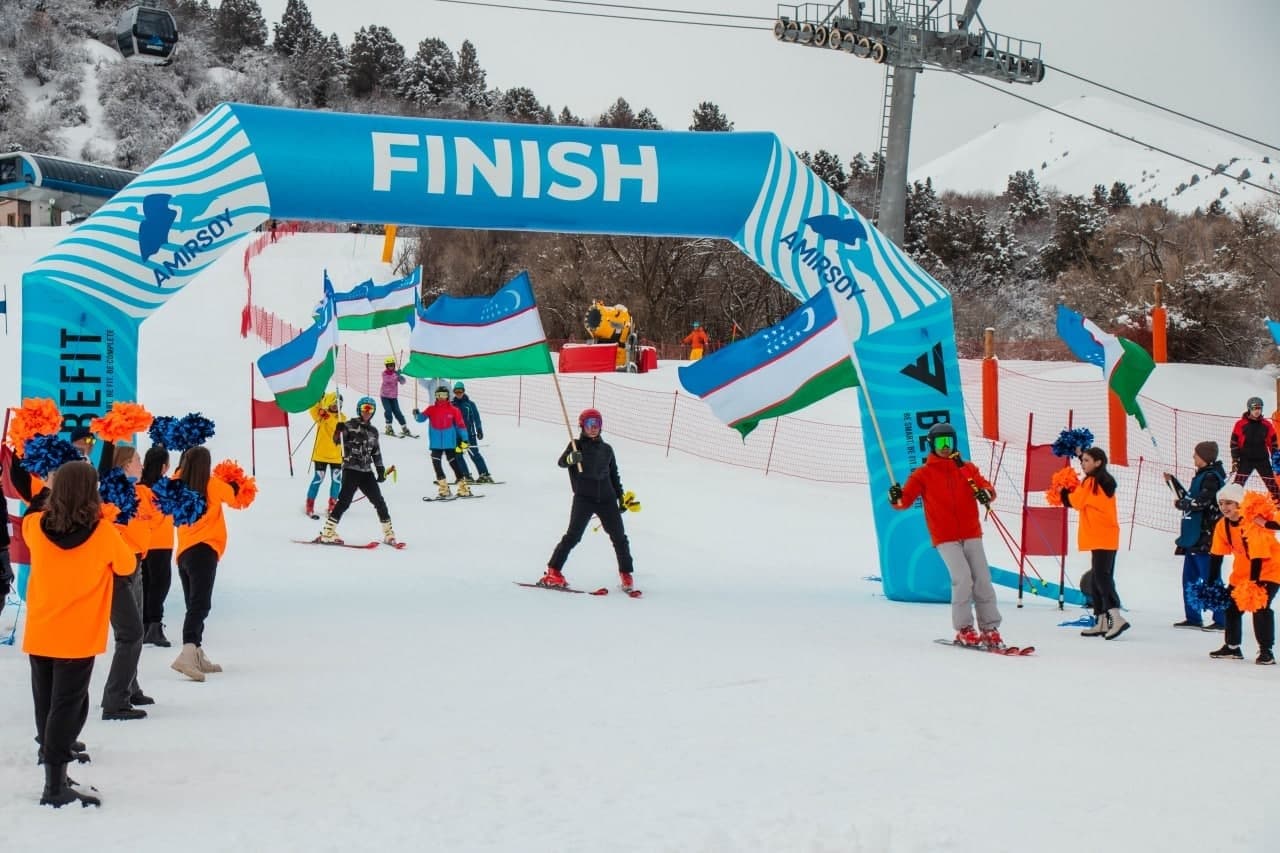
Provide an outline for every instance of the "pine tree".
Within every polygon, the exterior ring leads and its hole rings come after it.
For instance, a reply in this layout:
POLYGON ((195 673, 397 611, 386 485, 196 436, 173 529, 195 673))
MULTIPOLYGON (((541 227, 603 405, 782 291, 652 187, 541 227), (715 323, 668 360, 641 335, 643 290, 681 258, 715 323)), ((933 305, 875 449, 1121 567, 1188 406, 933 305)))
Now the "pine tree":
POLYGON ((694 131, 728 132, 734 130, 734 123, 728 119, 721 111, 718 105, 709 101, 702 101, 694 110, 692 116, 692 123, 688 129, 694 131))
POLYGON ((1053 238, 1040 252, 1041 264, 1046 274, 1051 277, 1073 266, 1096 266, 1099 261, 1094 252, 1096 239, 1104 226, 1107 214, 1106 209, 1081 196, 1075 195, 1065 195, 1059 200, 1056 213, 1053 238))
POLYGON ((456 86, 457 98, 471 111, 481 113, 491 109, 485 70, 480 66, 475 46, 468 40, 464 40, 458 53, 456 86))
POLYGON ((268 30, 259 5, 255 0, 223 0, 214 16, 214 32, 215 46, 220 52, 234 54, 246 47, 264 47, 267 40, 268 30))
POLYGON ((923 184, 916 180, 908 189, 906 199, 903 248, 919 261, 928 250, 928 239, 942 216, 942 208, 930 177, 923 184))
POLYGON ((853 181, 859 180, 871 173, 871 168, 866 158, 862 152, 857 152, 849 163, 848 176, 853 181))
POLYGON ((1008 213, 1011 220, 1018 224, 1040 220, 1048 213, 1048 205, 1042 197, 1038 182, 1032 170, 1022 171, 1020 170, 1009 176, 1005 194, 1010 198, 1008 213))
POLYGON ((561 125, 572 126, 584 126, 585 122, 580 118, 571 112, 567 105, 562 110, 557 119, 557 123, 561 125))
POLYGON ((629 104, 624 98, 620 97, 597 121, 598 127, 619 128, 636 128, 636 116, 629 104))
POLYGON ((537 124, 542 123, 544 116, 544 110, 533 91, 526 87, 515 87, 505 91, 502 96, 500 108, 508 120, 520 123, 537 124))
POLYGON ((292 57, 298 50, 302 41, 310 36, 316 29, 313 23, 311 13, 303 0, 287 0, 280 23, 275 25, 273 48, 279 53, 292 57))
POLYGON ((636 116, 635 123, 636 128, 649 130, 662 130, 663 126, 659 121, 654 113, 647 106, 636 116))
POLYGON ((349 68, 348 85, 353 95, 362 96, 381 90, 394 90, 398 85, 405 63, 405 50, 387 27, 374 25, 363 27, 356 33, 348 56, 349 68))
POLYGON ((445 42, 437 38, 429 38, 420 42, 416 55, 407 62, 401 77, 399 94, 420 108, 424 109, 436 106, 456 96, 457 74, 457 64, 452 51, 445 42))
POLYGON ((843 195, 849 183, 848 178, 838 157, 824 149, 819 149, 813 156, 809 165, 812 171, 839 195, 843 195))
POLYGON ((1102 207, 1106 207, 1108 202, 1108 194, 1105 185, 1101 184, 1095 184, 1092 190, 1092 200, 1093 204, 1102 207))
POLYGON ((1128 187, 1124 182, 1118 181, 1114 181, 1107 197, 1107 207, 1113 212, 1132 205, 1128 187))

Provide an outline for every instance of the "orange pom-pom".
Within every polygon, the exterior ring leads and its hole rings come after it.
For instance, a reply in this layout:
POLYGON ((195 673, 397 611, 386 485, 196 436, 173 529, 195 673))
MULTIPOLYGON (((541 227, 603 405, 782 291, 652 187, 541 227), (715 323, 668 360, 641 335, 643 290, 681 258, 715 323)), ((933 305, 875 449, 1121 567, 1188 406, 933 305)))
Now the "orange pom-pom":
POLYGON ((114 442, 130 438, 137 433, 146 431, 151 425, 154 416, 138 403, 115 402, 105 416, 92 419, 90 426, 91 431, 101 439, 114 442))
POLYGON ((1259 583, 1248 581, 1232 588, 1231 595, 1241 613, 1249 613, 1266 608, 1268 603, 1268 594, 1265 588, 1259 583))
POLYGON ((1259 517, 1265 520, 1276 520, 1276 507, 1270 496, 1259 492, 1247 491, 1244 498, 1240 505, 1240 513, 1247 521, 1259 517))
POLYGON ((246 475, 242 467, 233 460, 227 459, 218 463, 214 468, 212 474, 216 477, 230 484, 239 482, 245 479, 246 475))
POLYGON ((242 503, 246 507, 253 502, 256 497, 258 490, 254 477, 247 477, 240 482, 238 493, 237 493, 242 503))
POLYGON ((22 407, 14 411, 14 415, 10 422, 8 439, 19 456, 23 455, 25 443, 28 439, 41 435, 50 435, 58 433, 63 428, 63 418, 53 400, 45 398, 25 398, 22 407))
POLYGON ((1060 494, 1062 489, 1073 490, 1080 484, 1079 479, 1074 467, 1068 465, 1060 469, 1053 474, 1049 488, 1045 493, 1045 497, 1050 506, 1058 507, 1063 505, 1060 494))

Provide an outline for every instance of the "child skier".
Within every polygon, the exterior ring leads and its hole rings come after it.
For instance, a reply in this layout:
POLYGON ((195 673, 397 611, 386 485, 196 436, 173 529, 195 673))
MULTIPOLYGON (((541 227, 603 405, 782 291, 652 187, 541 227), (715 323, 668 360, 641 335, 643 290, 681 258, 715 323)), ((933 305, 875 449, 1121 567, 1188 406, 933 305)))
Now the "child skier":
POLYGON ((314 519, 318 519, 314 505, 327 469, 331 475, 327 511, 333 512, 342 483, 342 449, 335 441, 334 427, 345 419, 341 412, 342 397, 337 391, 328 393, 308 411, 316 425, 316 435, 311 456, 314 471, 312 480, 308 487, 304 513, 314 519))
POLYGON ((616 555, 621 586, 625 592, 633 590, 633 561, 621 514, 632 507, 626 503, 614 452, 611 446, 601 439, 602 415, 598 410, 589 407, 578 416, 581 433, 575 445, 571 442, 559 456, 558 465, 568 471, 573 497, 568 528, 549 559, 546 572, 538 584, 545 587, 567 587, 562 571, 570 552, 580 541, 592 516, 598 517, 602 527, 609 535, 616 555))
POLYGON ((363 397, 357 402, 357 416, 337 424, 334 430, 334 441, 342 443, 343 461, 342 485, 336 504, 328 514, 318 541, 331 544, 339 544, 343 541, 337 536, 337 525, 349 507, 357 489, 363 494, 374 508, 381 524, 384 543, 395 545, 396 540, 389 512, 379 486, 385 479, 385 470, 381 456, 379 434, 371 422, 376 411, 376 403, 372 398, 363 397))
POLYGON ((405 383, 405 379, 397 368, 395 358, 388 356, 384 363, 384 370, 381 376, 380 397, 384 408, 385 428, 385 435, 396 436, 393 426, 393 416, 399 423, 401 428, 400 437, 412 437, 412 433, 408 429, 405 417, 398 402, 399 385, 405 383))
POLYGON ((888 492, 894 509, 906 510, 919 498, 923 498, 925 519, 933 545, 943 559, 951 578, 951 603, 956 645, 1003 649, 1005 645, 998 630, 1001 620, 983 543, 977 504, 989 505, 995 496, 995 490, 973 463, 964 461, 956 449, 956 432, 950 423, 935 423, 928 432, 927 441, 930 452, 923 464, 912 472, 904 485, 892 484, 888 492), (980 633, 974 629, 975 610, 980 633))
POLYGON ((478 476, 475 482, 482 484, 492 484, 494 481, 488 470, 487 465, 476 444, 483 439, 483 429, 477 405, 467 396, 464 382, 458 381, 453 384, 454 397, 452 401, 462 414, 466 427, 469 446, 467 452, 476 465, 478 476))
POLYGON ((470 497, 471 493, 466 477, 466 471, 459 458, 459 453, 467 448, 468 433, 462 413, 449 399, 449 387, 442 384, 435 389, 435 402, 423 412, 412 410, 416 422, 429 422, 428 434, 430 453, 438 490, 438 499, 447 499, 452 497, 441 460, 442 456, 446 458, 455 475, 458 497, 470 497))

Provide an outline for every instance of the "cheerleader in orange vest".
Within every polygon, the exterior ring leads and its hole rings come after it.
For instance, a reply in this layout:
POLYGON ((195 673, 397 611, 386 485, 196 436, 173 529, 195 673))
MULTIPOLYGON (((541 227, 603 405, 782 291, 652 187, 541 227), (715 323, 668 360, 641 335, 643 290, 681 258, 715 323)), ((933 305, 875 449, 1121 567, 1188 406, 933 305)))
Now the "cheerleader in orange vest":
POLYGON ((1073 490, 1061 489, 1062 503, 1079 512, 1078 550, 1091 552, 1092 601, 1096 618, 1095 624, 1081 632, 1082 636, 1102 636, 1108 640, 1113 640, 1130 627, 1122 612, 1114 576, 1120 533, 1115 495, 1117 483, 1107 469, 1107 455, 1100 447, 1088 447, 1080 453, 1080 461, 1085 477, 1073 490))

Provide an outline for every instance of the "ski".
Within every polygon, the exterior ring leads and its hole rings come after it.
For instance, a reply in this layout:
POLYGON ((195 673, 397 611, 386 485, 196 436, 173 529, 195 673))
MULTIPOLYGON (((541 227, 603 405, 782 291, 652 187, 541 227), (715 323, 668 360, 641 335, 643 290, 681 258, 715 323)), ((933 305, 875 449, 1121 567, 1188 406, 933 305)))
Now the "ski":
POLYGON ((360 544, 348 543, 343 541, 327 542, 322 541, 319 537, 313 539, 305 540, 292 539, 292 542, 299 544, 310 544, 368 550, 377 548, 382 543, 378 541, 374 541, 364 544, 360 544))
POLYGON ((403 550, 408 544, 404 542, 398 540, 394 542, 382 542, 378 544, 385 545, 392 548, 396 550, 403 550))
POLYGON ((629 597, 632 598, 641 598, 643 594, 641 590, 633 588, 630 588, 619 585, 618 589, 629 597))
POLYGON ((439 496, 423 496, 421 501, 430 503, 433 502, 447 502, 455 500, 467 500, 475 498, 481 498, 485 495, 473 493, 469 495, 451 495, 447 497, 439 496))
POLYGON ((608 588, 601 588, 594 591, 583 590, 567 587, 548 586, 540 583, 512 582, 519 586, 529 588, 536 588, 568 593, 579 594, 587 594, 595 596, 604 596, 608 594, 608 588))
POLYGON ((938 644, 1003 656, 1029 656, 1035 654, 1035 646, 1020 647, 1010 646, 1000 649, 993 649, 982 646, 971 646, 958 644, 951 640, 939 638, 933 641, 938 644))

